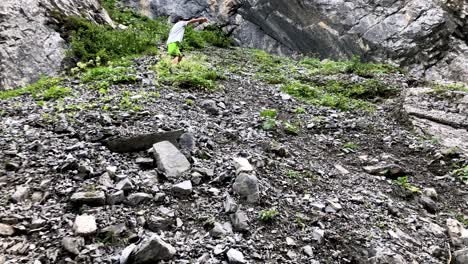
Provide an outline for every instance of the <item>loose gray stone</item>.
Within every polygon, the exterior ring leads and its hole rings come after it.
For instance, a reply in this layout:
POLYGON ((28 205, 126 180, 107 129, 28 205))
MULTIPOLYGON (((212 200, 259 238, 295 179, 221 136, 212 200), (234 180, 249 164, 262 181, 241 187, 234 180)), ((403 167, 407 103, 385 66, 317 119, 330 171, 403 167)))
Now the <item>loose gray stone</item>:
POLYGON ((243 172, 250 172, 254 170, 252 166, 249 161, 245 158, 240 157, 236 157, 234 158, 233 159, 234 165, 238 173, 243 172))
POLYGON ((189 181, 185 181, 178 184, 173 185, 172 190, 172 191, 174 194, 175 195, 181 197, 190 195, 192 192, 192 186, 191 181, 187 180, 189 181))
POLYGON ((79 255, 82 248, 85 244, 84 238, 80 237, 64 237, 61 242, 62 245, 64 249, 71 253, 75 255, 79 255))
POLYGON ((464 264, 468 263, 468 248, 465 248, 454 252, 453 256, 455 261, 455 264, 464 264))
POLYGON ((105 188, 106 189, 114 188, 113 187, 113 182, 109 173, 107 172, 105 173, 103 173, 99 178, 99 184, 105 188))
POLYGON ((203 100, 201 103, 201 107, 207 112, 210 114, 214 115, 218 115, 219 114, 219 110, 217 106, 215 101, 213 100, 203 100))
POLYGON ((79 205, 86 204, 86 205, 95 206, 100 206, 105 205, 106 201, 106 197, 104 192, 102 191, 97 191, 95 192, 78 192, 73 194, 70 199, 72 203, 79 205))
POLYGON ((147 224, 149 229, 154 232, 165 231, 170 230, 174 224, 174 219, 170 217, 164 216, 157 216, 153 215, 148 218, 147 219, 147 224))
POLYGON ((28 186, 17 186, 15 192, 11 197, 11 198, 14 202, 18 203, 26 199, 29 194, 29 190, 30 190, 28 186))
POLYGON ((436 202, 435 202, 430 198, 424 195, 419 198, 419 201, 424 208, 430 213, 436 213, 438 209, 437 206, 436 202))
POLYGON ((454 219, 447 219, 447 227, 449 236, 451 239, 453 245, 455 246, 459 246, 468 245, 468 229, 465 229, 463 225, 458 221, 454 219))
POLYGON ((237 203, 235 201, 231 196, 227 195, 223 204, 224 205, 224 209, 226 213, 233 213, 237 211, 238 207, 237 203))
POLYGON ((438 199, 438 195, 436 190, 434 189, 436 188, 425 188, 423 191, 424 194, 428 197, 434 200, 437 200, 438 199))
POLYGON ((307 255, 309 257, 313 257, 313 251, 311 246, 307 245, 302 248, 302 249, 305 255, 307 255))
POLYGON ((12 236, 15 232, 14 228, 12 226, 5 224, 0 223, 0 236, 12 236))
POLYGON ((82 236, 87 236, 93 234, 97 231, 97 227, 96 223, 95 218, 94 216, 88 215, 84 214, 86 215, 81 215, 76 217, 73 228, 76 234, 82 236))
POLYGON ((125 190, 123 191, 129 190, 133 190, 134 188, 134 186, 132 182, 128 178, 124 178, 124 179, 117 183, 116 188, 119 190, 125 190))
POLYGON ((313 229, 312 234, 313 239, 319 244, 321 244, 323 241, 325 232, 323 231, 325 230, 321 230, 321 229, 317 227, 313 229))
POLYGON ((227 234, 227 230, 225 230, 224 226, 220 223, 215 221, 213 229, 210 231, 210 235, 216 238, 219 238, 225 236, 227 234))
POLYGON ((189 133, 183 133, 179 139, 179 144, 182 150, 183 149, 188 151, 192 151, 195 147, 195 140, 193 134, 189 133))
POLYGON ((236 231, 247 231, 249 228, 248 220, 249 220, 247 216, 244 212, 240 211, 238 211, 235 213, 230 215, 230 219, 233 227, 236 231))
POLYGON ((235 249, 232 248, 228 250, 227 255, 227 259, 228 257, 229 264, 241 264, 245 263, 245 259, 243 253, 235 249))
POLYGON ((154 160, 151 158, 143 158, 141 157, 136 159, 135 163, 145 167, 152 167, 154 163, 154 160))
POLYGON ((149 238, 147 238, 140 244, 135 248, 129 257, 128 262, 130 264, 141 264, 156 263, 161 260, 168 260, 172 259, 176 252, 175 248, 169 244, 165 242, 157 235, 154 235, 149 238))
POLYGON ((385 176, 391 178, 395 178, 401 176, 405 174, 404 170, 399 166, 394 164, 380 164, 382 165, 368 166, 367 166, 362 169, 368 173, 374 175, 381 176, 385 176))
POLYGON ((150 194, 145 193, 139 192, 141 193, 136 193, 130 194, 127 198, 127 204, 134 206, 139 204, 145 201, 151 200, 154 197, 150 194))
POLYGON ((107 202, 109 205, 113 205, 121 203, 125 201, 125 198, 124 191, 118 191, 107 195, 107 202))
POLYGON ((253 203, 258 201, 259 199, 259 193, 258 180, 256 176, 247 174, 245 173, 240 173, 236 178, 235 183, 234 181, 233 187, 234 191, 238 194, 243 198, 246 198, 248 202, 252 202, 253 203))
POLYGON ((166 177, 173 178, 179 176, 190 169, 190 164, 184 155, 171 143, 167 141, 162 141, 164 142, 157 143, 153 145, 154 155, 157 163, 158 169, 165 173, 166 177))

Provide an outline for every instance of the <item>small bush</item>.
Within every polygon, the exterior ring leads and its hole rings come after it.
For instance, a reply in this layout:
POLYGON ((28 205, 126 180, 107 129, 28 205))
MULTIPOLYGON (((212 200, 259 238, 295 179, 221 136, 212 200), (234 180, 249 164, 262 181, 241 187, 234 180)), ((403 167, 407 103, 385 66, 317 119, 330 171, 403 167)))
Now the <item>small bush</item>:
POLYGON ((158 76, 158 81, 184 89, 201 89, 212 90, 216 88, 216 81, 225 77, 210 66, 206 56, 193 56, 183 60, 182 62, 176 65, 173 65, 170 58, 163 58, 154 68, 158 76))
POLYGON ((58 98, 63 98, 71 94, 72 91, 71 88, 62 87, 58 86, 53 86, 45 90, 36 96, 38 98, 46 101, 51 100, 60 99, 58 98))
POLYGON ((355 150, 359 148, 359 144, 358 146, 357 144, 352 142, 347 142, 349 143, 345 143, 343 146, 344 150, 345 149, 355 150))

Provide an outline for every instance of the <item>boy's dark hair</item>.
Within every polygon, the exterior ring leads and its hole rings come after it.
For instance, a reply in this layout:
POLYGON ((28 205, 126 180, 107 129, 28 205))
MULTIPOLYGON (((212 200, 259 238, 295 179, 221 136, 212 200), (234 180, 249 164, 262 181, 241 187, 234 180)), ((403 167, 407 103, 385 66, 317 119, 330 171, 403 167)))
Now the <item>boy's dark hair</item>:
POLYGON ((187 20, 188 20, 188 19, 180 15, 175 15, 171 16, 171 21, 172 23, 176 23, 180 21, 187 20))

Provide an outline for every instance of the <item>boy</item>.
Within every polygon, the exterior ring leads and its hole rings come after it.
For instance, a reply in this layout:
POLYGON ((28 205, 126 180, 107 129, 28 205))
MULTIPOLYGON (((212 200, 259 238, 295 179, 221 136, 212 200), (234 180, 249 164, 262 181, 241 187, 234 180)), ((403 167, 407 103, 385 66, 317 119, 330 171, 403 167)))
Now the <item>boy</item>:
POLYGON ((182 59, 182 54, 180 51, 180 43, 183 39, 185 31, 185 27, 192 24, 200 22, 200 23, 204 23, 209 20, 205 18, 198 18, 194 19, 186 20, 180 18, 176 18, 175 21, 179 21, 172 27, 168 37, 167 44, 168 54, 174 57, 172 64, 178 64, 182 59))

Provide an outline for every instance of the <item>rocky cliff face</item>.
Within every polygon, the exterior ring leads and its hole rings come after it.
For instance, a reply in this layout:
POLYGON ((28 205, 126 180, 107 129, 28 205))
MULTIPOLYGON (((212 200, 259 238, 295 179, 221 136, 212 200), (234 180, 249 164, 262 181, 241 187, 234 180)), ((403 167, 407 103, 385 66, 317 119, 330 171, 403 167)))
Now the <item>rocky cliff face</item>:
POLYGON ((429 1, 415 0, 372 1, 366 0, 351 1, 338 0, 334 1, 314 0, 201 0, 193 1, 177 0, 173 1, 159 0, 124 0, 128 5, 136 7, 149 16, 174 15, 192 16, 201 15, 209 16, 224 25, 227 31, 231 32, 242 46, 259 48, 279 53, 288 54, 299 52, 334 59, 348 58, 355 54, 369 60, 392 62, 406 68, 414 75, 432 80, 445 79, 468 82, 468 25, 467 21, 468 7, 466 1, 460 0, 429 1))
POLYGON ((112 23, 112 21, 106 12, 101 6, 98 0, 2 0, 0 7, 0 90, 13 88, 27 84, 38 79, 42 74, 49 75, 54 75, 60 70, 62 62, 65 56, 66 43, 57 31, 57 25, 54 25, 53 14, 67 16, 80 16, 95 22, 104 23, 112 23))

